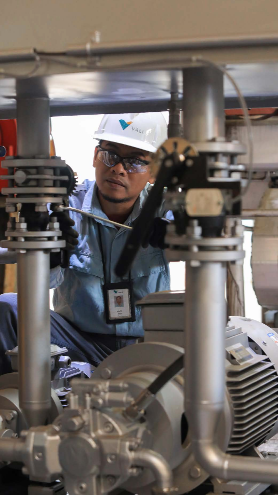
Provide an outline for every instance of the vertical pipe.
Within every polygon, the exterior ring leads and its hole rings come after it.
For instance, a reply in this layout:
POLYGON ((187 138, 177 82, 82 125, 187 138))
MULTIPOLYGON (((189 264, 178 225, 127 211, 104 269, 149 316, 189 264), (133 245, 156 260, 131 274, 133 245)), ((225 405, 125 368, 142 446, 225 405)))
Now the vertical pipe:
MULTIPOLYGON (((49 300, 49 272, 50 268, 49 252, 41 250, 28 250, 24 253, 19 253, 17 258, 18 268, 18 332, 19 354, 19 404, 30 426, 42 425, 46 423, 51 404, 50 379, 51 375, 50 362, 50 323, 49 300)), ((50 127, 49 114, 49 102, 47 98, 23 98, 19 97, 17 103, 18 156, 25 158, 31 158, 40 156, 49 157, 49 131, 50 127)))
POLYGON ((34 250, 29 250, 24 253, 19 253, 17 257, 18 291, 18 334, 19 356, 19 402, 27 421, 30 426, 43 425, 46 421, 51 405, 50 383, 51 379, 50 370, 50 322, 49 299, 49 269, 50 263, 49 252, 34 250))
POLYGON ((186 269, 186 285, 187 289, 185 301, 185 408, 189 416, 189 424, 194 430, 194 411, 203 404, 211 405, 220 412, 224 406, 225 382, 225 338, 226 316, 225 291, 226 273, 226 267, 224 263, 218 262, 204 262, 198 267, 191 267, 188 262, 186 269), (213 362, 213 366, 210 366, 209 362, 213 362))
POLYGON ((213 138, 225 137, 224 103, 223 82, 223 74, 219 71, 211 67, 199 67, 195 68, 188 68, 183 71, 183 121, 184 137, 193 143, 212 140, 213 138))
POLYGON ((23 98, 19 97, 17 101, 17 128, 18 132, 17 143, 17 148, 18 156, 24 158, 32 158, 39 156, 49 157, 50 149, 50 115, 49 100, 46 98, 23 98))

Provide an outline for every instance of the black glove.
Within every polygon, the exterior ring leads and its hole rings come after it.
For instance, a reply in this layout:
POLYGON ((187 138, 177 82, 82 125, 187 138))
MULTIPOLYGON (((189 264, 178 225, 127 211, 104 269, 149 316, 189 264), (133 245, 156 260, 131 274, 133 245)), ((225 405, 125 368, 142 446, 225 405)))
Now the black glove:
MULTIPOLYGON (((56 217, 60 225, 60 229, 62 232, 62 239, 66 240, 66 249, 58 253, 51 253, 50 258, 50 267, 54 268, 59 265, 65 268, 68 266, 69 256, 69 252, 73 250, 78 244, 78 232, 72 228, 75 224, 74 220, 71 219, 66 211, 54 211, 50 216, 50 218, 56 217)), ((49 207, 52 209, 53 204, 49 207)))
POLYGON ((164 240, 166 233, 167 225, 171 222, 165 218, 155 217, 151 226, 151 227, 145 236, 142 242, 142 247, 145 248, 149 245, 156 248, 164 249, 166 246, 164 242, 164 240))

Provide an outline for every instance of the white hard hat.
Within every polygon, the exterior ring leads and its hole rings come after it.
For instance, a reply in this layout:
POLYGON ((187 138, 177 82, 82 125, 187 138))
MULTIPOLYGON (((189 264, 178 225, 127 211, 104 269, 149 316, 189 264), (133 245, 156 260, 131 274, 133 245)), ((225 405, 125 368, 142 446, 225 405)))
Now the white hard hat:
POLYGON ((159 112, 151 112, 147 113, 137 113, 115 114, 109 114, 104 116, 99 126, 99 128, 94 134, 95 139, 110 141, 130 146, 150 152, 155 152, 160 145, 167 139, 167 126, 164 116, 159 112))

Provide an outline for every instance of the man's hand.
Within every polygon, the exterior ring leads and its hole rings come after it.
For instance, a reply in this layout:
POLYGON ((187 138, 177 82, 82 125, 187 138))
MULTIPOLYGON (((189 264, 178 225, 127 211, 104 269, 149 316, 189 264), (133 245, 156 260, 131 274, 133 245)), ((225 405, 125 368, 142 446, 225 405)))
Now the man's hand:
MULTIPOLYGON (((59 265, 66 267, 68 266, 68 253, 74 249, 78 244, 78 232, 72 228, 75 224, 74 220, 70 218, 68 213, 64 211, 54 211, 50 216, 50 218, 56 217, 60 225, 60 229, 62 232, 62 239, 66 240, 66 247, 64 251, 62 258, 60 253, 51 253, 50 260, 50 267, 54 268, 59 265)), ((51 208, 55 205, 51 205, 51 208)))
POLYGON ((156 217, 154 219, 150 229, 145 236, 143 241, 142 243, 142 247, 145 248, 149 245, 153 247, 163 249, 167 247, 164 242, 164 240, 166 233, 167 226, 170 222, 170 221, 164 218, 156 217))

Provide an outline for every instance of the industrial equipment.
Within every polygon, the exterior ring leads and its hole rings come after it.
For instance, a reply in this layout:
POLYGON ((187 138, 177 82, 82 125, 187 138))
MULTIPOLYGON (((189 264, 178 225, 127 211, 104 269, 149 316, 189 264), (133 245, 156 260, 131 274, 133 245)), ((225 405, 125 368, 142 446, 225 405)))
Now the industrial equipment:
MULTIPOLYGON (((132 15, 137 24, 127 23, 121 43, 113 38, 120 12, 114 12, 104 29, 105 43, 101 43, 98 29, 81 45, 70 47, 70 40, 79 42, 81 34, 88 35, 81 7, 69 5, 68 17, 55 1, 56 16, 39 30, 20 31, 18 41, 23 47, 20 51, 6 31, 4 51, 0 53, 1 79, 0 116, 17 118, 17 156, 5 159, 7 187, 3 188, 10 220, 2 247, 11 250, 6 256, 18 260, 18 373, 0 377, 0 463, 21 468, 30 481, 29 495, 55 494, 86 495, 127 492, 136 494, 205 492, 259 495, 278 480, 278 462, 272 458, 265 458, 259 450, 260 445, 278 432, 278 334, 266 326, 247 318, 227 315, 225 296, 227 265, 232 263, 234 276, 241 271, 243 256, 241 217, 258 215, 243 205, 253 179, 253 147, 251 127, 244 95, 251 106, 256 95, 274 101, 267 74, 273 74, 273 67, 267 62, 263 78, 258 64, 253 65, 251 78, 247 61, 277 61, 275 29, 276 16, 271 16, 265 5, 250 12, 254 22, 235 21, 230 3, 218 23, 219 2, 213 1, 212 23, 200 15, 207 2, 197 1, 191 6, 196 25, 207 34, 201 39, 180 2, 164 2, 163 18, 168 29, 163 43, 152 8, 149 20, 141 10, 132 15), (49 115, 98 112, 162 110, 170 103, 169 137, 154 156, 151 165, 156 181, 118 262, 117 273, 120 277, 127 272, 162 200, 166 202, 174 217, 165 237, 168 260, 173 261, 186 260, 186 294, 150 295, 142 302, 146 341, 114 353, 97 368, 91 379, 76 378, 69 383, 67 379, 80 374, 58 348, 50 351, 49 288, 49 255, 65 248, 58 222, 48 211, 49 202, 65 209, 64 201, 76 185, 73 172, 59 157, 49 155, 49 115), (224 108, 235 105, 234 92, 224 87, 224 75, 232 85, 242 106, 247 132, 246 143, 226 138, 224 108), (249 89, 241 91, 232 76, 233 72, 249 82, 249 89), (146 29, 141 43, 134 38, 139 18, 146 29), (183 40, 185 16, 191 38, 183 40), (237 31, 235 36, 229 35, 232 18, 237 31), (183 112, 183 132, 179 124, 179 106, 183 112), (247 164, 237 160, 247 152, 247 164), (219 26, 224 30, 212 39, 219 26), (66 25, 61 29, 61 11, 66 25), (250 31, 255 24, 260 33, 250 31), (17 98, 6 98, 6 92, 17 98), (270 32, 262 32, 265 24, 270 32), (248 24, 248 36, 243 35, 248 24)), ((102 3, 91 18, 103 25, 102 17, 109 17, 102 3)), ((253 256, 254 276, 260 262, 260 252, 258 248, 253 256)), ((266 209, 274 209, 271 190, 265 200, 266 209)), ((274 239, 271 261, 276 270, 276 243, 274 239)), ((30 19, 38 11, 34 1, 30 19)), ((265 284, 260 292, 263 298, 268 288, 265 284)))

